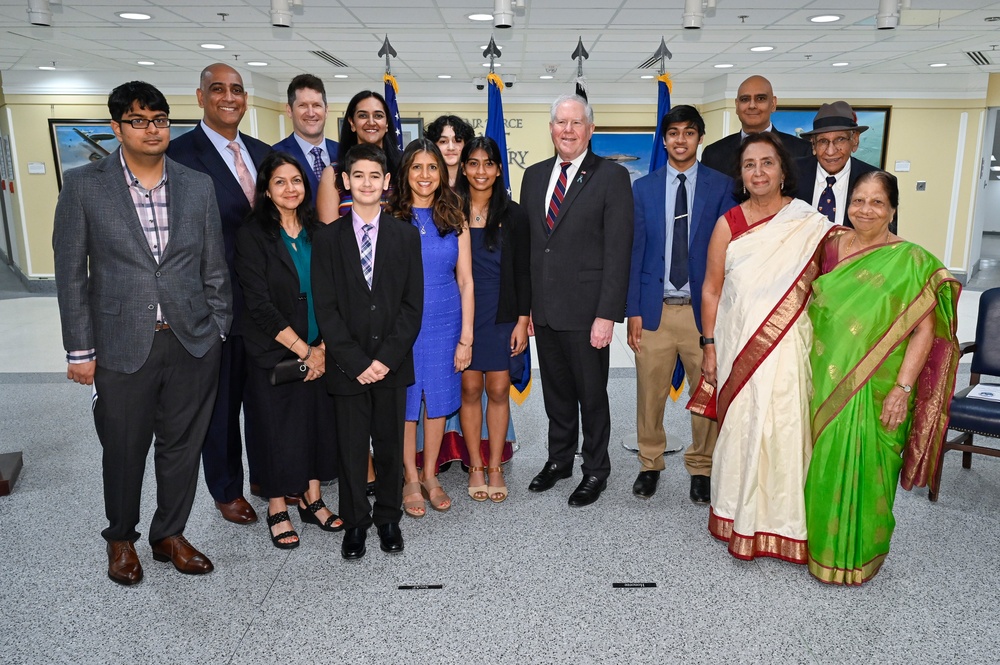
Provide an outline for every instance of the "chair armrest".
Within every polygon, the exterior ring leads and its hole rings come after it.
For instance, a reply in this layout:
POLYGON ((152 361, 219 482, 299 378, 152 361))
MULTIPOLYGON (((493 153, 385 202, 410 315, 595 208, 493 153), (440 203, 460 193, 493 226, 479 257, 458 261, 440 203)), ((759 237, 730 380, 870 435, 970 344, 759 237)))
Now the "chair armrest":
POLYGON ((960 357, 965 355, 968 353, 975 352, 977 348, 976 342, 968 342, 964 343, 960 343, 959 347, 960 353, 960 357))

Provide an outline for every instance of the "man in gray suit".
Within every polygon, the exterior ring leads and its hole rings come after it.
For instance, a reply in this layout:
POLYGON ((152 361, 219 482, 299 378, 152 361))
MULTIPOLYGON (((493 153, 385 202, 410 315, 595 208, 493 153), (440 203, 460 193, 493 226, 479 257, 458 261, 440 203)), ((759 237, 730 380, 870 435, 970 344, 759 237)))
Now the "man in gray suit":
POLYGON ((231 324, 232 294, 223 246, 221 223, 210 178, 164 157, 169 141, 169 106, 163 94, 150 84, 136 81, 117 86, 108 99, 112 128, 122 147, 106 158, 68 172, 56 207, 53 240, 58 297, 69 380, 95 387, 94 421, 103 450, 104 497, 109 526, 101 533, 108 542, 109 578, 122 585, 138 584, 143 575, 135 546, 145 460, 153 438, 157 486, 157 509, 150 524, 149 537, 154 560, 171 562, 182 574, 210 573, 213 564, 182 536, 196 491, 200 455, 218 384, 221 343, 231 324))

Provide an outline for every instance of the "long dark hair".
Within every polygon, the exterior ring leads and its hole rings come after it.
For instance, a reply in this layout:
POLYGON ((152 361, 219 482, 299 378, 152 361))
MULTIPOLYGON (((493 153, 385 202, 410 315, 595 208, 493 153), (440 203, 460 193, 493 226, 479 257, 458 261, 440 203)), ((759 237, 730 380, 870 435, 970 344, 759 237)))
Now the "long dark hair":
POLYGON ((320 225, 316 210, 312 200, 309 179, 298 161, 288 153, 277 151, 268 154, 259 166, 255 189, 255 203, 247 218, 248 222, 257 224, 276 238, 280 236, 280 213, 268 194, 270 180, 276 170, 281 166, 287 164, 293 165, 301 176, 304 187, 304 199, 295 211, 308 241, 320 225))
POLYGON ((432 217, 441 237, 453 232, 461 234, 464 224, 460 197, 448 187, 447 177, 448 171, 441 152, 434 143, 425 138, 413 140, 404 150, 398 173, 398 183, 392 191, 386 211, 403 221, 413 221, 412 191, 408 179, 408 173, 417 154, 423 152, 431 154, 437 162, 440 176, 440 184, 434 195, 432 217))
MULTIPOLYGON (((339 148, 338 163, 342 163, 349 149, 359 143, 356 132, 352 129, 350 124, 358 105, 362 100, 374 97, 381 104, 387 119, 387 130, 380 146, 385 154, 388 165, 388 172, 395 180, 400 164, 400 153, 397 146, 392 124, 393 120, 386 101, 382 95, 375 91, 363 90, 352 97, 348 104, 342 123, 339 136, 339 148)), ((341 179, 337 178, 338 187, 342 190, 343 186, 341 179)))
POLYGON ((779 160, 782 173, 782 179, 781 192, 782 196, 789 196, 794 198, 797 191, 796 179, 791 156, 783 144, 779 136, 772 132, 761 132, 748 135, 743 141, 737 153, 737 166, 734 172, 739 176, 735 179, 733 194, 736 200, 741 203, 750 198, 742 179, 742 162, 744 153, 749 146, 758 143, 764 143, 773 147, 779 160))
POLYGON ((454 115, 442 115, 437 118, 428 125, 424 130, 424 136, 435 143, 441 138, 444 128, 448 126, 452 127, 456 138, 466 144, 475 136, 473 128, 469 124, 459 117, 454 115))
POLYGON ((471 220, 471 196, 468 178, 463 170, 473 151, 480 150, 486 152, 487 160, 494 163, 498 168, 498 175, 491 190, 484 236, 484 242, 487 249, 493 251, 502 245, 501 227, 507 216, 510 202, 506 189, 499 146, 494 139, 483 136, 477 136, 465 143, 460 159, 460 167, 455 189, 462 199, 463 209, 466 219, 471 220))

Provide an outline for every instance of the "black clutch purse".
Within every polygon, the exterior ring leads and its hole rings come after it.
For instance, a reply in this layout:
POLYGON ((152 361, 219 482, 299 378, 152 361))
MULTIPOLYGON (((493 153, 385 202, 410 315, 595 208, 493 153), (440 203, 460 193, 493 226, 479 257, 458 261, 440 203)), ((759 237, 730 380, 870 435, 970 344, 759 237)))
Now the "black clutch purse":
POLYGON ((303 381, 307 375, 308 369, 305 363, 296 358, 280 361, 271 371, 269 377, 270 382, 272 386, 276 386, 298 381, 303 381))

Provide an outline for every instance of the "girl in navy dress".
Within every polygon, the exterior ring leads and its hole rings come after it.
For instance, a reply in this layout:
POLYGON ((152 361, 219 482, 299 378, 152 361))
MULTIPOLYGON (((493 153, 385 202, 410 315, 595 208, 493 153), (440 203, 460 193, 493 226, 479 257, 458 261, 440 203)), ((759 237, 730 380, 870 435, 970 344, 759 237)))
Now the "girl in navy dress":
POLYGON ((437 480, 435 463, 441 446, 446 417, 458 410, 461 404, 461 373, 471 363, 473 336, 474 300, 469 234, 464 232, 465 223, 459 197, 446 185, 447 168, 439 149, 427 139, 417 139, 409 144, 403 154, 399 171, 399 181, 391 196, 388 211, 399 219, 410 222, 420 230, 424 275, 424 304, 421 328, 413 349, 416 382, 407 389, 404 441, 404 477, 403 500, 404 512, 413 517, 421 517, 426 513, 425 495, 435 510, 446 511, 452 506, 450 499, 437 480), (424 407, 424 467, 419 474, 416 462, 416 432, 421 403, 424 407))
POLYGON ((510 416, 509 400, 511 359, 522 354, 528 345, 528 326, 530 310, 530 244, 527 218, 521 207, 509 199, 501 170, 499 148, 493 138, 475 137, 465 145, 461 157, 461 170, 457 183, 470 229, 473 277, 475 282, 474 342, 470 367, 463 372, 461 419, 463 432, 480 433, 483 419, 482 396, 485 387, 487 398, 486 417, 489 440, 489 462, 484 466, 479 436, 466 437, 470 461, 468 493, 473 500, 501 502, 508 496, 501 466, 510 416), (488 485, 484 472, 489 474, 488 485))

